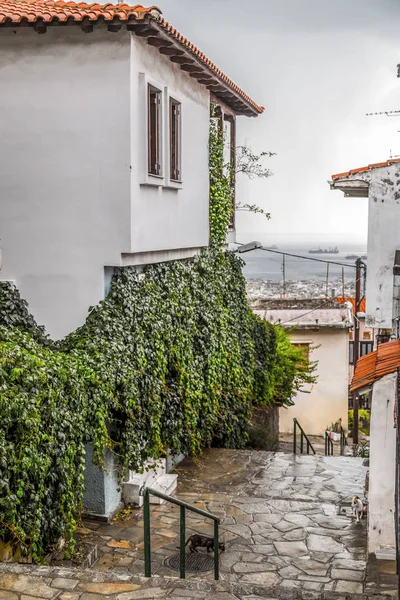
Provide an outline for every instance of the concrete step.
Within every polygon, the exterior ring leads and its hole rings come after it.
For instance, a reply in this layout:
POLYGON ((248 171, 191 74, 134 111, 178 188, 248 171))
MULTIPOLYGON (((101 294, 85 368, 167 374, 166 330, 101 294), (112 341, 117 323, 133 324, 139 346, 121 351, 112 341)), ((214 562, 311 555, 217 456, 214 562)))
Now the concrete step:
POLYGON ((153 460, 148 460, 144 463, 143 468, 143 473, 139 473, 134 471, 129 471, 129 475, 128 480, 129 483, 135 483, 139 485, 145 485, 151 487, 158 478, 166 473, 166 458, 161 458, 155 461, 153 460))
MULTIPOLYGON (((171 495, 175 490, 177 486, 177 482, 178 476, 175 474, 166 474, 159 477, 152 487, 156 490, 167 495, 171 495)), ((165 501, 155 496, 150 495, 150 504, 163 504, 165 501)))
POLYGON ((379 560, 384 560, 395 561, 396 559, 396 551, 395 547, 391 546, 381 546, 376 552, 376 559, 379 560))

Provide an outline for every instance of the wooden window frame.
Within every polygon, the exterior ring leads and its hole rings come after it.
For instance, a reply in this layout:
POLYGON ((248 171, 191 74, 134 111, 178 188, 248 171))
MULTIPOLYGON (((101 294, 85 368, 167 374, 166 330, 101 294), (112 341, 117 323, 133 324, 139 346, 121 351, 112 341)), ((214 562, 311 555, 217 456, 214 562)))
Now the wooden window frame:
POLYGON ((182 183, 182 103, 170 96, 168 109, 169 115, 169 178, 171 182, 178 183, 182 183))
POLYGON ((350 341, 349 344, 349 363, 350 365, 354 365, 354 341, 350 341))
POLYGON ((162 91, 150 83, 147 86, 147 159, 147 173, 151 176, 162 177, 162 95, 162 91))
POLYGON ((374 348, 374 342, 372 341, 361 341, 360 344, 359 354, 360 358, 372 352, 374 348), (368 347, 371 349, 365 352, 364 353, 363 348, 368 349, 368 347))

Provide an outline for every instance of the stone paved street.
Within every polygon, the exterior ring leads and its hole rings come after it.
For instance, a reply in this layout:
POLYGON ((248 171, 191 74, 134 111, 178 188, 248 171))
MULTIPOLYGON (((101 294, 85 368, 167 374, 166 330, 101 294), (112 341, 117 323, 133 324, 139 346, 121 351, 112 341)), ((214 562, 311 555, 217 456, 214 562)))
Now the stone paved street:
MULTIPOLYGON (((358 524, 346 515, 352 496, 356 494, 363 497, 366 468, 362 466, 362 460, 348 457, 298 456, 283 453, 219 450, 205 451, 200 462, 185 460, 177 470, 179 477, 178 497, 219 516, 222 522, 220 536, 227 549, 221 556, 221 581, 215 584, 212 572, 188 575, 187 582, 175 579, 179 574, 164 565, 164 560, 177 552, 179 533, 179 509, 171 505, 152 506, 152 572, 154 576, 150 581, 140 577, 144 571, 142 510, 136 509, 128 520, 116 521, 111 524, 87 523, 83 532, 92 544, 98 544, 99 559, 90 571, 16 565, 12 568, 23 571, 18 575, 3 564, 0 579, 1 600, 32 600, 28 597, 68 600, 130 600, 136 598, 214 598, 218 600, 265 598, 332 598, 379 592, 375 582, 366 580, 366 521, 358 524), (44 574, 40 585, 33 582, 37 573, 44 574)), ((212 521, 194 514, 187 519, 187 535, 197 532, 212 536, 212 521)))

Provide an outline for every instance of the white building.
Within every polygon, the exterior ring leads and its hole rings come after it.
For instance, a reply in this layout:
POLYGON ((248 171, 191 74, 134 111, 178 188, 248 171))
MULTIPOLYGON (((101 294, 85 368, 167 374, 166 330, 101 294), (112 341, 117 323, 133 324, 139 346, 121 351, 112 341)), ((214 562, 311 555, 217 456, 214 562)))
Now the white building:
POLYGON ((3 261, 0 279, 14 281, 37 321, 44 325, 53 338, 61 338, 84 323, 89 308, 104 298, 114 268, 192 257, 209 243, 209 203, 208 138, 211 99, 220 105, 220 118, 228 124, 234 145, 235 115, 255 116, 263 111, 203 54, 164 20, 157 9, 119 5, 89 5, 57 2, 50 8, 37 1, 20 3, 0 0, 0 149, 0 239, 3 261))
POLYGON ((366 296, 367 300, 366 313, 366 326, 380 329, 392 329, 392 319, 397 317, 400 313, 393 314, 393 269, 396 250, 400 248, 399 234, 400 216, 400 159, 393 159, 385 162, 373 164, 343 173, 332 175, 331 189, 340 190, 348 197, 368 198, 368 244, 367 248, 368 262, 366 296))
POLYGON ((318 378, 317 382, 307 386, 293 398, 294 405, 288 408, 282 407, 279 413, 279 430, 283 433, 293 433, 293 418, 297 419, 307 435, 322 435, 327 427, 341 418, 343 426, 347 430, 348 420, 348 375, 349 353, 349 330, 353 325, 351 311, 347 306, 329 305, 320 309, 321 299, 287 301, 265 301, 265 307, 262 311, 254 304, 254 311, 262 318, 288 329, 292 343, 303 348, 311 361, 317 361, 316 374, 318 378))
POLYGON ((359 359, 356 366, 351 389, 361 395, 372 390, 370 436, 370 471, 368 521, 368 547, 370 553, 376 553, 379 558, 395 557, 395 490, 400 480, 399 465, 396 473, 396 456, 399 452, 400 446, 396 439, 396 426, 398 411, 396 400, 399 392, 397 371, 400 366, 399 326, 400 320, 400 241, 399 237, 400 215, 400 159, 394 159, 370 165, 332 176, 331 189, 344 191, 345 196, 352 197, 368 198, 368 255, 366 301, 366 325, 377 329, 387 337, 392 336, 398 340, 378 345, 377 350, 359 359))
POLYGON ((395 510, 396 452, 396 415, 397 411, 396 400, 399 388, 398 373, 400 366, 400 341, 396 340, 378 346, 377 350, 359 359, 356 368, 351 387, 351 391, 356 391, 361 395, 372 391, 370 441, 370 470, 368 500, 368 551, 382 558, 391 556, 390 551, 395 549, 395 526, 394 522, 395 510))

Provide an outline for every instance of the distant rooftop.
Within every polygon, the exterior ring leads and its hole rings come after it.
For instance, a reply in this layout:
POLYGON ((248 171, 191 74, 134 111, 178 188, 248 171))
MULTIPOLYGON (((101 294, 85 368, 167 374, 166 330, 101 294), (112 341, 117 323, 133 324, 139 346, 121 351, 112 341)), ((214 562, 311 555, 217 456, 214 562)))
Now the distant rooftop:
POLYGON ((253 311, 263 319, 286 328, 309 329, 331 328, 332 329, 348 329, 352 327, 353 323, 350 309, 344 306, 338 307, 338 305, 332 302, 321 302, 321 299, 311 299, 307 301, 272 300, 253 303, 253 311))

